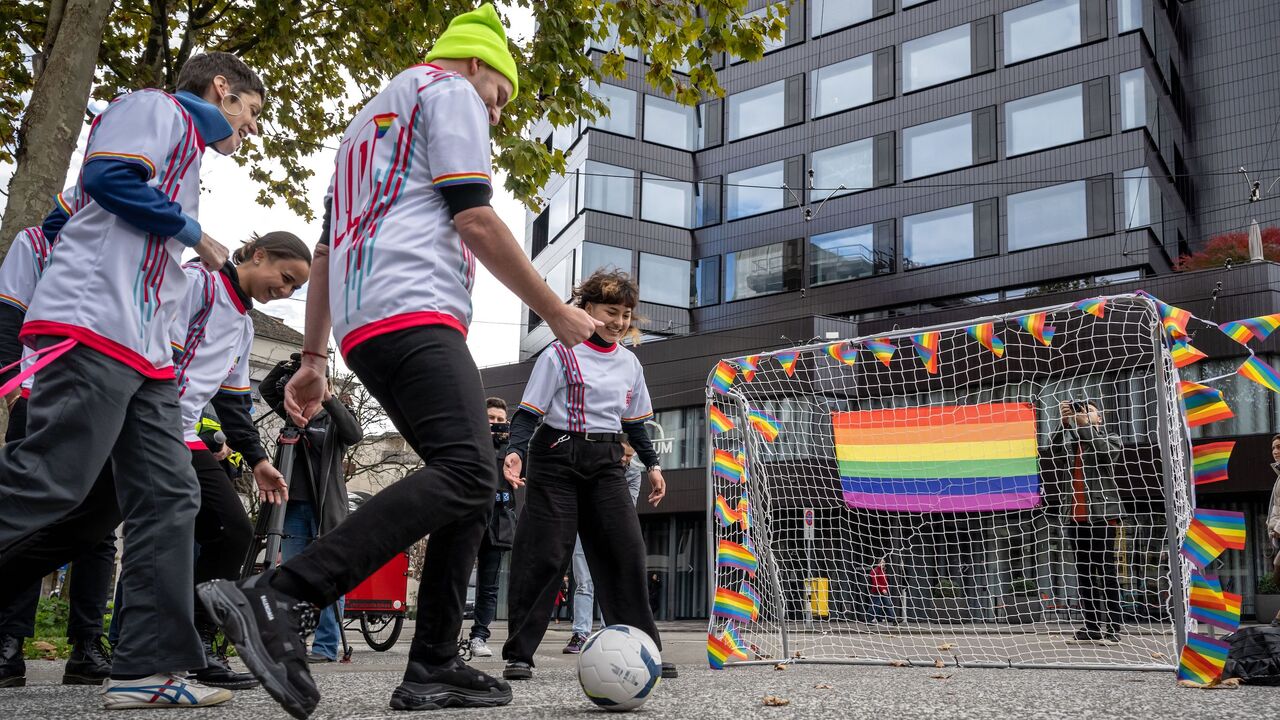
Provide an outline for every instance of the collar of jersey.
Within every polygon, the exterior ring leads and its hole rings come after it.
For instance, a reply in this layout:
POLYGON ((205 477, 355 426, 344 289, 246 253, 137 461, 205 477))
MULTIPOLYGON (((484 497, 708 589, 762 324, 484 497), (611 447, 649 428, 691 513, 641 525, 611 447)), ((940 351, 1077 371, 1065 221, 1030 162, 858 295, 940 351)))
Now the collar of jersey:
POLYGON ((591 337, 583 343, 584 345, 593 350, 603 353, 610 353, 616 350, 618 343, 607 343, 598 333, 594 333, 591 337))
POLYGON ((229 260, 219 272, 219 276, 227 290, 228 294, 236 308, 242 315, 247 313, 252 306, 252 299, 241 289, 238 279, 238 273, 234 265, 229 260))
POLYGON ((233 129, 221 112, 216 106, 188 91, 179 91, 173 96, 191 116, 202 142, 206 145, 216 142, 231 136, 233 129))

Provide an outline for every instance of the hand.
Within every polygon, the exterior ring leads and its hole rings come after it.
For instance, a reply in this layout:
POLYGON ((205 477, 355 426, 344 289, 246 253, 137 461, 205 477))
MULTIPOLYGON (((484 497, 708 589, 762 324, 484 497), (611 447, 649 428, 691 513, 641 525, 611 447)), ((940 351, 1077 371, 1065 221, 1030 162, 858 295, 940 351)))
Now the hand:
POLYGON ((327 390, 324 372, 304 362, 286 385, 284 403, 285 409, 292 420, 298 427, 305 427, 320 408, 327 390))
POLYGON ((203 234, 201 239, 194 249, 196 253, 208 269, 215 271, 220 270, 227 262, 229 255, 227 248, 222 245, 207 234, 203 234))
POLYGON ((230 449, 225 443, 221 445, 220 449, 213 453, 215 460, 220 462, 227 459, 231 453, 230 449))
POLYGON ((515 453, 509 453, 504 459, 503 470, 503 474, 506 481, 515 489, 525 486, 525 481, 521 478, 523 462, 519 454, 515 453))
POLYGON ((651 489, 648 500, 653 507, 657 507, 666 494, 666 487, 665 480, 660 469, 656 469, 649 472, 649 478, 651 489))
POLYGON ((285 478, 270 462, 264 459, 257 464, 253 469, 254 478, 259 490, 259 498, 262 502, 272 504, 285 504, 288 499, 288 490, 285 478))
POLYGON ((593 318, 583 309, 565 305, 554 317, 547 320, 549 326, 558 340, 567 347, 572 347, 585 341, 595 332, 605 324, 593 318))
POLYGON ((1066 426, 1071 426, 1076 415, 1072 403, 1067 401, 1062 401, 1059 406, 1060 415, 1063 423, 1066 426))

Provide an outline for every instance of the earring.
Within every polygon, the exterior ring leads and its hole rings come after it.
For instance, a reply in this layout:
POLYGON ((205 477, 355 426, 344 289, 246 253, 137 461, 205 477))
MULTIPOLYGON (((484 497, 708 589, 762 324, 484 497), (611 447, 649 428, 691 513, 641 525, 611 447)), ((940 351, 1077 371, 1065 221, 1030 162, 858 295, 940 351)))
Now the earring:
POLYGON ((230 93, 224 97, 220 103, 222 111, 229 116, 233 117, 237 117, 244 112, 244 107, 239 96, 234 93, 230 93), (232 112, 228 109, 227 102, 229 98, 234 98, 233 102, 240 105, 240 109, 236 112, 232 112))
POLYGON ((254 264, 256 265, 260 265, 260 260, 255 260, 254 264))

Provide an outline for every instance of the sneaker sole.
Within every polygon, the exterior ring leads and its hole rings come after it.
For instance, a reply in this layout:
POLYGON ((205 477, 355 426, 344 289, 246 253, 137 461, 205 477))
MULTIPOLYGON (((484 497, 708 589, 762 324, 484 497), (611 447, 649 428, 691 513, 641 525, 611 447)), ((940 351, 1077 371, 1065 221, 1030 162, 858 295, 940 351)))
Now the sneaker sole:
POLYGON ((311 689, 315 695, 314 699, 302 695, 295 690, 282 667, 269 654, 263 644, 252 613, 248 608, 248 600, 234 583, 227 581, 214 581, 200 584, 197 588, 197 593, 205 607, 223 628, 224 633, 234 644, 241 659, 267 692, 292 716, 301 720, 306 720, 318 703, 318 692, 313 683, 311 689))
POLYGON ((255 688, 261 685, 256 677, 244 680, 234 681, 224 681, 212 680, 201 678, 197 675, 191 673, 190 679, 203 685, 231 690, 246 690, 255 688))
POLYGON ((562 650, 562 654, 576 655, 581 654, 581 649, 574 649, 566 648, 562 650))
POLYGON ((473 651, 472 653, 472 657, 479 658, 489 658, 493 657, 492 651, 487 652, 483 653, 477 653, 473 651))
POLYGON ((533 676, 532 670, 503 670, 503 680, 514 680, 518 681, 525 680, 531 680, 533 676))
POLYGON ((82 686, 91 685, 95 686, 100 685, 107 679, 108 675, 98 677, 71 673, 64 673, 61 682, 62 685, 69 685, 82 686))
POLYGON ((222 704, 232 699, 233 695, 230 691, 222 690, 221 694, 215 692, 197 704, 155 703, 136 701, 104 702, 103 709, 110 710, 195 708, 210 707, 222 704))
POLYGON ((483 708, 503 706, 511 703, 513 695, 509 689, 505 691, 496 688, 483 692, 437 683, 403 683, 393 691, 389 706, 394 710, 413 711, 421 711, 451 708, 483 708))
POLYGON ((20 676, 16 677, 11 677, 0 680, 0 688, 8 688, 25 687, 26 683, 25 676, 20 676))

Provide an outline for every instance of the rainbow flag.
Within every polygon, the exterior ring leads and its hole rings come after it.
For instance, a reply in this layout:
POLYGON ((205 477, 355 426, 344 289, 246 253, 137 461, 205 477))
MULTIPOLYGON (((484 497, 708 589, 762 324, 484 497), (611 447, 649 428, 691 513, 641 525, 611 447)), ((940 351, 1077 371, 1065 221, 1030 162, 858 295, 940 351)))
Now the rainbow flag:
POLYGON ((1226 549, 1225 543, 1215 532, 1207 527, 1198 518, 1193 518, 1190 523, 1180 551, 1181 555, 1202 571, 1226 549))
POLYGON ((758 369, 760 355, 753 355, 737 359, 735 362, 738 366, 741 372, 741 377, 744 382, 752 382, 758 369))
POLYGON ((998 358, 1003 357, 1005 350, 1004 343, 995 334, 993 323, 985 323, 967 328, 968 334, 989 350, 998 358))
POLYGON ((1045 325, 1047 314, 1043 312, 1039 312, 1019 318, 1019 322, 1024 329, 1043 345, 1048 346, 1050 344, 1055 332, 1055 327, 1045 325))
POLYGON ((768 443, 776 440, 780 432, 779 423, 777 419, 762 411, 753 409, 749 409, 748 416, 748 421, 768 443))
POLYGON ((1189 381, 1181 381, 1179 388, 1186 415, 1188 426, 1192 428, 1233 417, 1233 413, 1223 400, 1221 392, 1217 389, 1189 381))
POLYGON ((725 361, 720 361, 716 367, 711 382, 713 389, 722 394, 727 393, 734 382, 737 372, 735 368, 725 361))
POLYGON ((718 523, 722 528, 727 528, 740 521, 739 511, 733 507, 729 503, 723 496, 716 495, 714 513, 718 523))
POLYGON ((843 341, 828 345, 825 352, 830 357, 846 365, 851 365, 855 364, 857 356, 857 348, 850 343, 843 341))
POLYGON ((1191 315, 1188 311, 1169 305, 1146 293, 1141 293, 1156 303, 1160 316, 1162 325, 1166 333, 1175 339, 1188 338, 1187 327, 1191 315))
POLYGON ((1176 340, 1172 345, 1170 352, 1176 368, 1182 368, 1194 363, 1208 356, 1194 347, 1184 340, 1176 340))
POLYGON ((758 560, 752 549, 725 539, 721 539, 718 544, 717 555, 717 566, 723 568, 735 568, 745 571, 749 576, 754 577, 758 567, 758 560))
POLYGON ((743 530, 749 532, 751 528, 750 525, 750 507, 745 486, 737 505, 737 513, 743 530))
POLYGON ((1280 377, 1273 368, 1255 356, 1249 356, 1237 371, 1238 374, 1259 384, 1274 392, 1280 392, 1280 377))
POLYGON ((1199 486, 1228 480, 1228 464, 1235 444, 1234 440, 1221 442, 1203 443, 1192 447, 1192 462, 1194 483, 1199 486))
POLYGON ((720 670, 724 668, 727 661, 734 653, 734 649, 726 638, 719 637, 712 633, 708 633, 707 646, 708 661, 711 669, 720 670))
POLYGON ((1077 302, 1072 307, 1100 318, 1104 318, 1105 310, 1105 298, 1092 298, 1077 302))
POLYGON ((1280 313, 1223 323, 1219 327, 1224 333, 1241 344, 1246 344, 1252 339, 1264 340, 1280 326, 1280 313))
POLYGON ((938 369, 940 332, 927 332, 911 337, 911 341, 927 372, 931 374, 938 374, 938 369))
POLYGON ((896 349, 896 348, 890 340, 881 338, 882 339, 874 339, 866 342, 866 347, 871 351, 875 358, 881 362, 888 368, 896 349))
POLYGON ((708 409, 708 421, 713 435, 720 434, 732 430, 735 426, 731 419, 726 415, 715 405, 711 404, 708 409))
POLYGON ((382 113, 384 114, 375 115, 372 120, 376 127, 375 135, 375 139, 381 139, 388 131, 397 117, 397 113, 382 113))
POLYGON ((1228 632, 1233 632, 1238 629, 1240 621, 1240 608, 1242 599, 1240 595, 1223 591, 1222 595, 1224 607, 1223 609, 1204 608, 1192 604, 1189 610, 1190 618, 1213 626, 1228 632))
POLYGON ((1222 611, 1226 610, 1221 583, 1219 578, 1215 576, 1207 577, 1202 575, 1198 572, 1193 571, 1191 577, 1189 600, 1191 606, 1222 611))
POLYGON ((732 649, 731 657, 735 657, 744 660, 748 659, 747 649, 750 647, 743 639, 737 629, 732 623, 727 623, 724 634, 725 641, 729 644, 732 649))
POLYGON ((1246 538, 1246 523, 1243 513, 1230 511, 1206 509, 1195 509, 1193 516, 1220 539, 1225 549, 1244 550, 1246 538))
POLYGON ((741 595, 750 601, 751 607, 751 613, 750 620, 755 621, 759 615, 760 598, 752 585, 747 580, 743 580, 739 587, 741 595))
POLYGON ((911 512, 959 512, 1025 509, 1040 505, 1035 410, 1028 403, 993 403, 975 405, 939 406, 862 411, 837 411, 831 415, 844 499, 851 508, 911 512))
POLYGON ((758 615, 758 605, 756 600, 745 595, 719 586, 716 590, 713 608, 713 616, 731 620, 737 620, 741 622, 752 622, 758 615))
POLYGON ((1178 680, 1188 680, 1202 684, 1210 683, 1221 676, 1229 650, 1229 643, 1196 633, 1189 633, 1181 654, 1178 675, 1178 680))
POLYGON ((786 352, 779 352, 774 355, 788 377, 793 375, 795 366, 799 356, 799 352, 790 351, 786 352))
POLYGON ((742 482, 744 473, 744 465, 733 453, 717 448, 713 454, 713 476, 735 483, 742 482))

